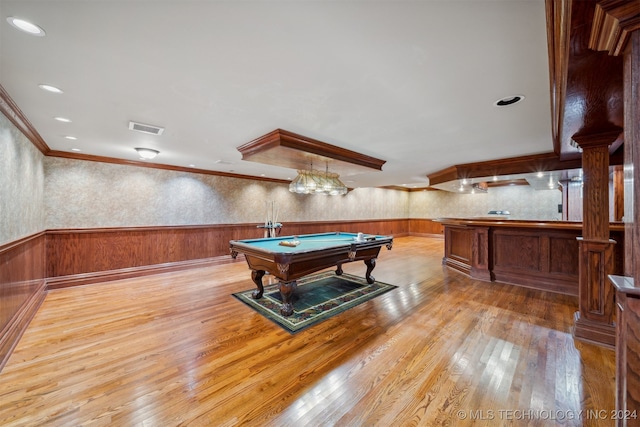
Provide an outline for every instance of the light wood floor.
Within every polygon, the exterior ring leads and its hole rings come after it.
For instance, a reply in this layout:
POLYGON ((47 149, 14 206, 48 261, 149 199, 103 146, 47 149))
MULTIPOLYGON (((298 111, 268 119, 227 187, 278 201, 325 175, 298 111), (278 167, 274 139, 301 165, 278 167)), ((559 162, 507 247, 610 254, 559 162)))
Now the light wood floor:
MULTIPOLYGON (((139 426, 209 425, 304 426, 557 425, 612 425, 609 415, 614 408, 614 350, 574 341, 570 332, 578 299, 504 284, 477 282, 442 266, 443 240, 430 238, 396 237, 392 251, 383 248, 373 274, 377 279, 400 287, 293 336, 232 297, 230 293, 254 287, 245 262, 51 291, 0 375, 0 426, 139 426)), ((345 265, 345 272, 363 275, 366 267, 361 262, 345 265)))

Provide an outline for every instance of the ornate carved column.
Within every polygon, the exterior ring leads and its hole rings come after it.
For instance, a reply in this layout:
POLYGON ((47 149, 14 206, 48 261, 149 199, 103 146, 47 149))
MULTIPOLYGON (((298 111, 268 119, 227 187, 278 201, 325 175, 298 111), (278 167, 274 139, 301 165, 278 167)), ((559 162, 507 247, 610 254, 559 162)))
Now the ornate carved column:
POLYGON ((621 130, 614 130, 606 133, 581 135, 576 134, 573 138, 583 151, 582 156, 583 180, 583 234, 579 241, 579 310, 575 315, 574 337, 615 347, 615 325, 613 321, 614 305, 614 291, 608 280, 608 275, 613 273, 613 246, 616 242, 609 238, 609 145, 617 139, 621 130))

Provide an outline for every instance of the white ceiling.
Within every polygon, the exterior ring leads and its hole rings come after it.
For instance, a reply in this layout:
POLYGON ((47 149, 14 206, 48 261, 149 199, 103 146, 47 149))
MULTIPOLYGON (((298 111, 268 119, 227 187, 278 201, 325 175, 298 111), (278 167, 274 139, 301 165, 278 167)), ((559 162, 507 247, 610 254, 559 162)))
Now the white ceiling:
POLYGON ((544 0, 398 1, 120 1, 0 0, 0 83, 53 150, 69 151, 77 147, 85 154, 138 160, 134 147, 148 147, 160 150, 157 163, 281 179, 294 178, 294 170, 244 161, 236 147, 279 128, 387 161, 382 170, 343 178, 349 187, 396 185, 428 186, 427 175, 453 165, 552 151, 545 9, 544 0), (36 37, 20 32, 6 22, 8 16, 24 18, 44 28, 46 37, 36 37), (164 135, 152 136, 128 130, 129 120, 165 127, 164 135), (518 94, 525 95, 524 102, 500 109, 493 105, 497 99, 518 94), (41 82, 59 87, 65 93, 56 95, 37 88, 41 82), (68 117, 73 123, 59 123, 54 116, 68 117), (76 141, 65 140, 66 135, 78 137, 76 141))

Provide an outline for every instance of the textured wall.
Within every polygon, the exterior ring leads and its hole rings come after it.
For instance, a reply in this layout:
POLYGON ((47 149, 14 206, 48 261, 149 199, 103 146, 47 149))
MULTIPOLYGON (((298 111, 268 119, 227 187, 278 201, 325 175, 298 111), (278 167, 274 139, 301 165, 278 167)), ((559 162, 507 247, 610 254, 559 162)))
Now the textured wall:
POLYGON ((43 155, 4 115, 0 114, 0 245, 43 230, 44 226, 44 205, 43 200, 44 176, 43 155))
POLYGON ((508 210, 511 214, 508 218, 523 220, 561 220, 562 215, 557 211, 558 205, 562 203, 562 193, 558 190, 536 190, 529 186, 506 186, 489 188, 487 193, 479 194, 459 194, 442 191, 428 191, 411 193, 409 210, 411 218, 468 217, 486 216, 489 210, 508 210))
POLYGON ((350 219, 381 219, 408 218, 409 193, 384 189, 357 189, 344 196, 307 196, 289 193, 287 185, 266 182, 121 165, 48 157, 45 161, 46 189, 46 229, 134 226, 235 223, 263 223, 266 215, 265 201, 275 201, 279 211, 278 222, 350 219))

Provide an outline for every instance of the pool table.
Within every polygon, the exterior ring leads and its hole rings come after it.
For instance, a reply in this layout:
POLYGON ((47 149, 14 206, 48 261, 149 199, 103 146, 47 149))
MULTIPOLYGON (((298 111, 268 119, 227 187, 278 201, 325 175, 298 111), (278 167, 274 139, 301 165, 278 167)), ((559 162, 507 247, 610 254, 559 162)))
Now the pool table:
POLYGON ((239 253, 243 254, 251 271, 251 277, 257 288, 252 295, 254 299, 260 299, 265 291, 261 280, 267 271, 279 280, 279 288, 283 302, 280 312, 283 316, 293 315, 293 306, 291 298, 297 286, 297 279, 328 267, 337 266, 336 275, 342 275, 342 264, 359 260, 363 260, 366 266, 366 281, 373 284, 375 280, 371 275, 377 257, 382 246, 386 246, 389 251, 392 247, 393 237, 355 233, 334 232, 293 236, 239 240, 230 240, 230 255, 235 259, 239 253))

